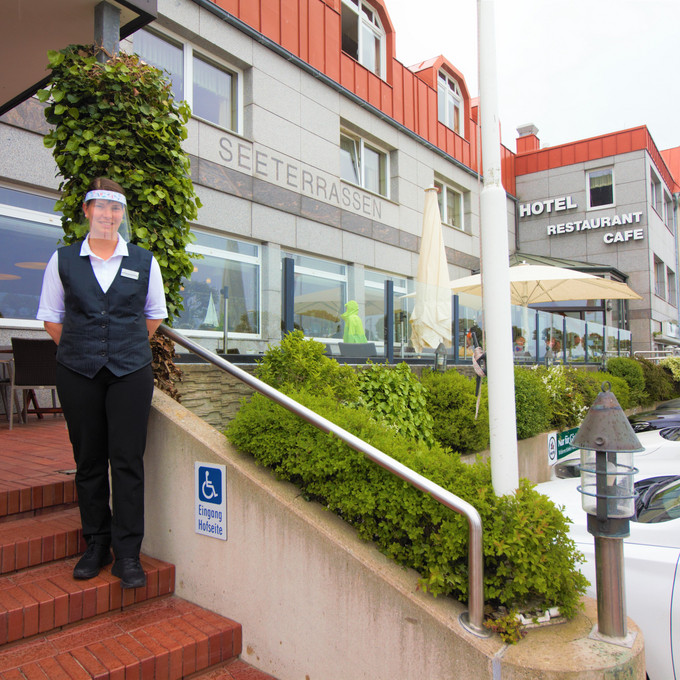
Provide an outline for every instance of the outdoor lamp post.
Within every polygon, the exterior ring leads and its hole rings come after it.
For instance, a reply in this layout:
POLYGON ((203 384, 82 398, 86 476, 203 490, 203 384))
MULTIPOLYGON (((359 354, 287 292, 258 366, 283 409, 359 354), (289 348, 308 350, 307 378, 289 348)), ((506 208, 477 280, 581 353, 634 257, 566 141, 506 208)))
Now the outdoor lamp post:
POLYGON ((445 372, 447 367, 447 351, 446 347, 443 342, 440 342, 434 353, 434 366, 435 370, 441 372, 445 372))
POLYGON ((635 513, 635 499, 633 476, 637 470, 633 467, 633 453, 644 450, 613 393, 609 383, 603 383, 602 388, 571 444, 581 450, 581 484, 578 488, 582 495, 582 506, 588 515, 587 530, 594 536, 598 622, 596 636, 615 639, 618 644, 629 646, 633 643, 634 635, 628 640, 625 599, 623 561, 623 539, 629 535, 629 520, 635 513))

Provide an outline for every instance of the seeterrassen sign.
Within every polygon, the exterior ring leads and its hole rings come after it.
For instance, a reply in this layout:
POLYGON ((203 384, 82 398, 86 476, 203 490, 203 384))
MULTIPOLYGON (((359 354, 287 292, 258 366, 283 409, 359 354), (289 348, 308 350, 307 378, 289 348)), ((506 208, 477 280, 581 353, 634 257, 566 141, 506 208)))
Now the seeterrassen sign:
MULTIPOLYGON (((623 226, 640 224, 643 212, 632 212, 608 216, 604 216, 560 222, 547 225, 546 232, 548 237, 565 234, 602 229, 608 229, 623 226)), ((545 214, 551 214, 578 208, 573 196, 564 196, 556 198, 520 204, 519 209, 519 217, 523 218, 545 214)), ((644 233, 642 227, 631 226, 630 228, 614 231, 608 231, 603 234, 603 241, 608 244, 644 240, 644 233)))

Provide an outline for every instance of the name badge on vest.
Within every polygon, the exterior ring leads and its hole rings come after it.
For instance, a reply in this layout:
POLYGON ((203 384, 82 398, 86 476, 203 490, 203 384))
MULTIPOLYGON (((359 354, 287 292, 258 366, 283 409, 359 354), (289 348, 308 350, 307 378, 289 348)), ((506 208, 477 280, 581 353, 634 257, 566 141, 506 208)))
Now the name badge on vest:
POLYGON ((121 276, 124 277, 136 280, 138 280, 139 276, 139 272, 133 271, 122 267, 121 272, 121 276))

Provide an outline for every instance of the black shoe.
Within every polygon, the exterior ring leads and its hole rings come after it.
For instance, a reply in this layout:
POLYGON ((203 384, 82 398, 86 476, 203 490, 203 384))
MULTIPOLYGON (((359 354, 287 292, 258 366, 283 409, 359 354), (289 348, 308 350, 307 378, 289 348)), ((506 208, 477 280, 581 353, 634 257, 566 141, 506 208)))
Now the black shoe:
POLYGON ((138 588, 146 585, 146 576, 141 565, 139 558, 132 557, 116 559, 114 566, 112 568, 111 573, 121 579, 121 584, 122 588, 138 588))
POLYGON ((81 580, 94 578, 98 575, 101 568, 109 564, 113 561, 109 546, 92 542, 90 542, 85 552, 76 565, 73 572, 73 578, 81 580))

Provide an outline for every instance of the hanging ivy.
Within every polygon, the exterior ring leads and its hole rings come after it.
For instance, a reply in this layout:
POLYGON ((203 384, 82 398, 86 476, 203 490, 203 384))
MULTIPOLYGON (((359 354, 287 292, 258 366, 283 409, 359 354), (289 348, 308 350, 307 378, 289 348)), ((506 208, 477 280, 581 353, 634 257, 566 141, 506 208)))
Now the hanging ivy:
MULTIPOLYGON (((169 325, 182 309, 181 287, 183 279, 191 277, 193 265, 185 247, 192 241, 189 222, 195 218, 201 205, 189 176, 189 160, 180 145, 187 136, 186 124, 191 112, 186 102, 175 102, 169 81, 159 70, 141 61, 137 55, 117 54, 100 63, 93 46, 72 45, 60 51, 49 51, 48 56, 52 74, 50 86, 38 93, 39 100, 49 103, 45 110, 46 120, 54 127, 44 138, 44 145, 51 148, 62 179, 59 188, 63 194, 55 207, 63 213, 64 242, 68 244, 83 238, 87 232, 87 225, 82 218, 82 201, 91 180, 98 176, 105 176, 119 183, 125 189, 130 217, 132 242, 152 252, 160 265, 165 287, 169 325)), ((168 356, 160 361, 167 366, 168 356)))

